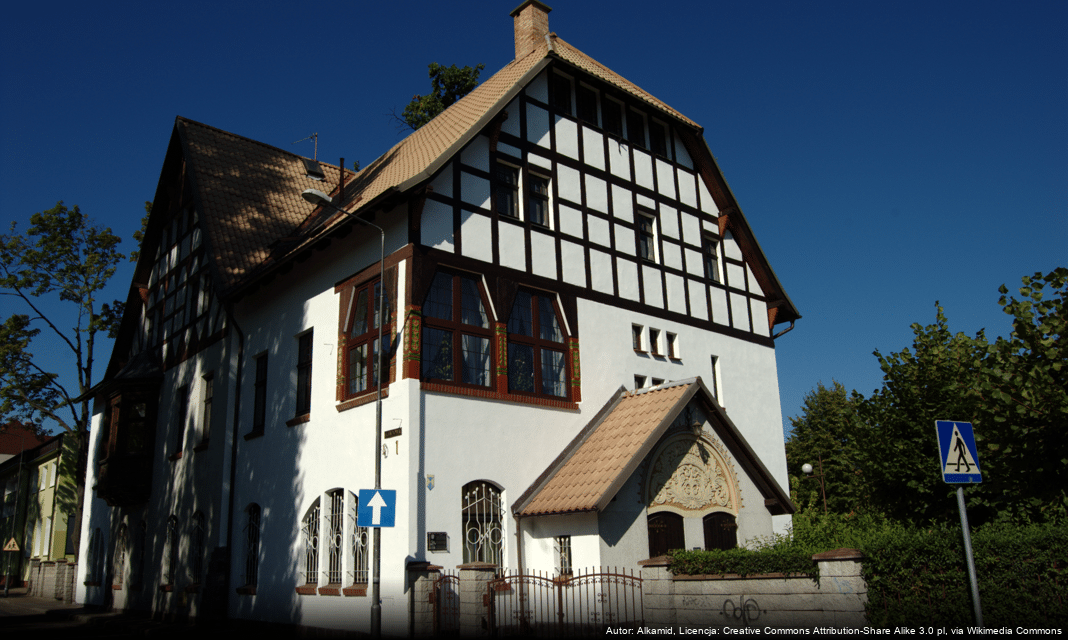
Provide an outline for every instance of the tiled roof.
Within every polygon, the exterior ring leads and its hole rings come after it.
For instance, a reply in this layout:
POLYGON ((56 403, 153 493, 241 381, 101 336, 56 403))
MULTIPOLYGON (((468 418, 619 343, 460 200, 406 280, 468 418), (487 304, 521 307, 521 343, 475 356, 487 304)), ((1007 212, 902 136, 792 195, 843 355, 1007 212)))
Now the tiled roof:
POLYGON ((316 209, 301 198, 302 190, 339 184, 339 167, 321 163, 326 179, 322 182, 307 178, 301 156, 184 118, 179 118, 176 123, 197 195, 199 212, 221 280, 220 285, 224 293, 267 259, 273 242, 288 235, 316 209))
POLYGON ((718 438, 723 442, 765 500, 765 506, 772 515, 792 513, 796 510, 788 495, 773 477, 698 377, 635 392, 621 390, 590 422, 512 507, 518 516, 549 515, 603 510, 650 453, 685 406, 698 398, 710 412, 709 421, 718 438))
MULTIPOLYGON (((278 260, 304 246, 327 229, 344 222, 341 218, 298 241, 287 244, 280 253, 277 242, 295 235, 299 226, 317 209, 300 198, 303 190, 313 187, 330 193, 338 184, 339 168, 321 162, 327 179, 321 183, 306 177, 299 155, 179 117, 178 125, 199 197, 204 224, 219 273, 224 294, 273 260, 278 260)), ((694 122, 554 35, 525 56, 511 62, 460 100, 354 175, 346 187, 347 210, 357 212, 391 190, 405 191, 427 179, 488 124, 522 87, 554 57, 580 68, 680 120, 696 127, 694 122)))
POLYGON ((549 470, 548 475, 535 485, 533 495, 525 505, 523 496, 517 503, 519 515, 528 516, 600 510, 609 502, 621 485, 634 471, 685 404, 694 395, 696 383, 679 383, 636 393, 622 392, 615 405, 583 431, 549 470))

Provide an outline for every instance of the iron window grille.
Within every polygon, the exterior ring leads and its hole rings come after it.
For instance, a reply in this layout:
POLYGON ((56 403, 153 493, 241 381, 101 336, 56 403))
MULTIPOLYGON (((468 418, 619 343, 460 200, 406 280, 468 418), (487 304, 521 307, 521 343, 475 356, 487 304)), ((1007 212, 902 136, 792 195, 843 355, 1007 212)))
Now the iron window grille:
POLYGON ((556 303, 549 295, 532 293, 520 290, 516 296, 508 322, 508 383, 510 392, 541 395, 563 398, 568 397, 567 380, 567 362, 563 333, 556 303))
POLYGON ((311 403, 312 371, 313 332, 309 331, 298 337, 298 351, 297 370, 296 406, 295 415, 300 416, 310 413, 311 403))
POLYGON ((261 510, 258 504, 253 503, 247 507, 247 520, 245 530, 245 547, 246 551, 245 568, 245 586, 253 587, 257 585, 258 581, 259 549, 261 517, 261 510))
POLYGON ((571 542, 571 536, 568 535, 554 537, 554 542, 557 574, 563 576, 573 575, 573 568, 571 542))
POLYGON ((327 515, 327 526, 329 530, 329 537, 328 560, 325 573, 327 584, 334 585, 341 584, 343 572, 344 526, 344 492, 338 488, 327 493, 329 508, 327 515))
MULTIPOLYGON (((381 354, 390 354, 390 337, 392 333, 393 297, 388 289, 382 297, 382 282, 377 279, 356 288, 353 292, 350 315, 347 321, 347 334, 345 366, 345 394, 348 399, 376 390, 379 381, 386 385, 387 362, 381 354), (384 297, 384 308, 380 311, 383 322, 382 335, 384 350, 378 345, 379 298, 384 297)), ((309 395, 310 399, 310 366, 309 362, 309 395)))
POLYGON ((447 381, 459 384, 481 387, 492 387, 492 353, 493 335, 482 285, 476 277, 439 271, 434 277, 423 307, 422 379, 447 381))
POLYGON ((462 493, 462 520, 464 537, 463 562, 484 562, 502 567, 504 534, 504 508, 500 490, 490 483, 483 481, 474 481, 463 486, 462 493))
POLYGON ((349 512, 350 530, 350 542, 352 561, 350 572, 351 584, 368 584, 370 576, 369 566, 370 548, 370 528, 357 526, 357 513, 358 499, 354 494, 350 494, 350 500, 352 507, 349 512))
POLYGON ((170 585, 174 583, 178 564, 179 550, 179 526, 178 519, 173 515, 168 518, 167 527, 166 548, 164 574, 163 584, 170 585))
POLYGON ((305 515, 302 525, 302 534, 304 545, 304 575, 306 584, 317 584, 319 560, 319 531, 320 503, 318 498, 305 515))

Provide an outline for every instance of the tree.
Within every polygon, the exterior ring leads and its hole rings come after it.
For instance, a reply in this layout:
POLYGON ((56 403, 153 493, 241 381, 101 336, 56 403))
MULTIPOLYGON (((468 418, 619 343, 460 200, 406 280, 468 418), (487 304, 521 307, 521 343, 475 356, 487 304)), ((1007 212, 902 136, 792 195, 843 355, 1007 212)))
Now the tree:
POLYGON ((431 92, 425 95, 415 95, 412 100, 404 109, 400 117, 393 116, 415 131, 474 89, 478 84, 478 78, 485 65, 480 63, 473 68, 469 66, 458 68, 455 64, 448 67, 432 62, 428 67, 432 87, 431 92))
MULTIPOLYGON (((92 384, 97 334, 103 331, 112 334, 122 313, 122 302, 99 304, 96 298, 125 256, 117 249, 121 239, 108 228, 97 227, 76 207, 69 209, 59 202, 54 208, 32 215, 26 236, 17 233, 13 222, 9 234, 0 235, 0 294, 14 299, 31 313, 11 314, 0 327, 0 410, 4 421, 16 417, 25 423, 39 425, 51 420, 70 433, 80 461, 85 449, 90 417, 90 399, 87 393, 92 384), (38 338, 49 338, 49 348, 69 355, 74 362, 76 373, 76 389, 61 381, 59 374, 48 370, 31 348, 38 338)), ((74 518, 79 522, 84 484, 84 463, 80 463, 75 476, 77 485, 74 518)))
POLYGON ((786 443, 787 467, 790 475, 801 480, 797 492, 801 508, 824 511, 819 479, 806 480, 801 467, 807 463, 813 465, 816 475, 822 470, 828 512, 847 513, 863 510, 866 503, 862 477, 857 462, 857 446, 862 434, 862 425, 857 415, 856 398, 849 397, 843 385, 835 380, 829 389, 821 382, 804 397, 802 416, 790 418, 792 429, 786 443))

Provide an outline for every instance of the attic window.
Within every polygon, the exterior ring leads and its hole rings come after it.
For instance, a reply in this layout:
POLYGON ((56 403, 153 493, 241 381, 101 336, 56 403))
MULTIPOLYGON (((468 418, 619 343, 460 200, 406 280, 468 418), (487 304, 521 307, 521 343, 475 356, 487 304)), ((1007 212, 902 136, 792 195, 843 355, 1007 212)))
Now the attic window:
POLYGON ((304 166, 307 177, 318 181, 322 181, 325 179, 325 175, 319 163, 315 160, 305 158, 301 158, 304 166))

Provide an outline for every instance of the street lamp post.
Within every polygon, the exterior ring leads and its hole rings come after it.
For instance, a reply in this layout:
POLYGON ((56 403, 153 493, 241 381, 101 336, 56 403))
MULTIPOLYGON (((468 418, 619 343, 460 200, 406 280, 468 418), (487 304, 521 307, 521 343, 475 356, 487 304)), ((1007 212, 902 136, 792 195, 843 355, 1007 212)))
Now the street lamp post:
MULTIPOLYGON (((375 471, 375 492, 379 491, 381 487, 382 410, 382 363, 384 351, 383 336, 383 322, 385 285, 384 276, 384 250, 385 234, 382 228, 335 205, 328 195, 316 189, 307 189, 302 192, 302 197, 310 203, 332 209, 360 223, 373 227, 380 232, 380 266, 378 307, 376 315, 378 330, 377 354, 375 358, 373 372, 376 384, 375 471)), ((371 633, 373 637, 381 637, 381 604, 380 591, 381 527, 373 527, 373 542, 371 612, 371 633)))
POLYGON ((820 473, 818 474, 813 474, 813 469, 812 464, 806 463, 802 466, 803 473, 810 477, 813 477, 819 480, 824 506, 825 514, 828 512, 824 479, 825 475, 822 468, 822 457, 818 456, 819 469, 820 473))

